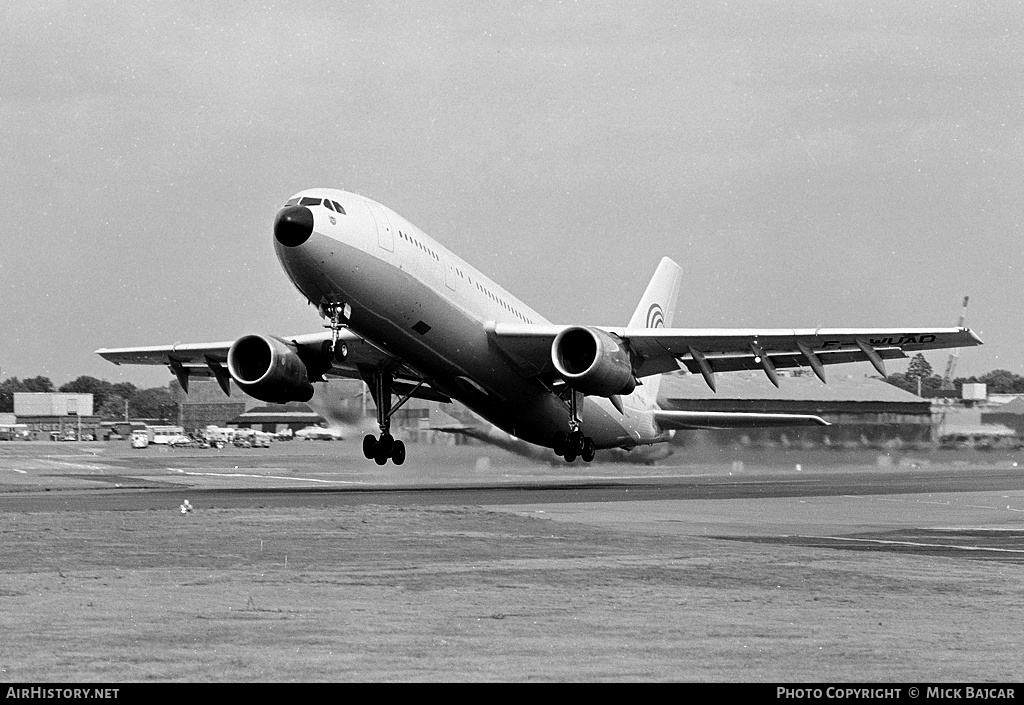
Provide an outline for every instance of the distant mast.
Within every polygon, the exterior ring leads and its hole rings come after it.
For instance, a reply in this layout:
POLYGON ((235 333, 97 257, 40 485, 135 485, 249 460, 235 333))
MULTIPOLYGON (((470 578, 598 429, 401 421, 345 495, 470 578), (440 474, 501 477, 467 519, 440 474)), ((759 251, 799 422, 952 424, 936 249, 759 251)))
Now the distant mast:
MULTIPOLYGON (((942 390, 954 390, 953 377, 958 360, 960 349, 956 348, 951 353, 947 361, 947 365, 943 377, 941 387, 942 390)), ((957 327, 962 329, 965 325, 966 315, 969 298, 969 296, 965 296, 963 300, 962 309, 958 322, 957 327)))

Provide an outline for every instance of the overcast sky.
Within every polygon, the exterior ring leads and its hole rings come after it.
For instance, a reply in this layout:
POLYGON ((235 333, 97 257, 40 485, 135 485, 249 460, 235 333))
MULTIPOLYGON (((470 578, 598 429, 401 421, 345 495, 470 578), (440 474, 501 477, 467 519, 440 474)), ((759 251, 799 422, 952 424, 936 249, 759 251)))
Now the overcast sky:
MULTIPOLYGON (((343 188, 387 204, 555 322, 624 325, 662 255, 681 263, 686 277, 674 325, 684 327, 953 326, 964 295, 972 297, 967 321, 987 343, 960 355, 958 375, 1004 368, 1024 375, 1024 227, 1024 10, 1020 3, 840 2, 281 2, 19 2, 0 5, 0 378, 46 375, 59 385, 81 374, 151 386, 171 379, 165 368, 115 367, 92 353, 102 347, 228 340, 249 332, 292 334, 319 330, 321 322, 279 269, 270 239, 274 214, 293 192, 316 185, 343 188)), ((935 352, 928 358, 941 373, 947 353, 935 352)))

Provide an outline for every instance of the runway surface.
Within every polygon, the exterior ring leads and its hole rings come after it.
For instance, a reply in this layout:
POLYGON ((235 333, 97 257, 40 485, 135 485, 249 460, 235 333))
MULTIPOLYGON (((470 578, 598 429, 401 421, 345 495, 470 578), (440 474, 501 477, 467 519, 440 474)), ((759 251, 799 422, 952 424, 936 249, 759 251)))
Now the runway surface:
POLYGON ((29 512, 158 510, 179 505, 185 495, 195 507, 229 509, 262 508, 326 508, 369 504, 407 506, 481 506, 549 519, 620 528, 857 551, 906 552, 1010 562, 1024 561, 1024 466, 1011 456, 939 457, 947 462, 906 458, 894 464, 887 455, 874 465, 850 465, 848 456, 832 466, 812 455, 811 463, 757 466, 739 461, 673 466, 584 465, 534 466, 502 455, 497 466, 479 448, 435 450, 450 461, 378 467, 336 443, 283 443, 272 451, 150 449, 135 451, 98 446, 83 450, 54 444, 39 454, 40 446, 17 448, 0 461, 0 474, 21 473, 21 484, 0 487, 0 510, 29 512))

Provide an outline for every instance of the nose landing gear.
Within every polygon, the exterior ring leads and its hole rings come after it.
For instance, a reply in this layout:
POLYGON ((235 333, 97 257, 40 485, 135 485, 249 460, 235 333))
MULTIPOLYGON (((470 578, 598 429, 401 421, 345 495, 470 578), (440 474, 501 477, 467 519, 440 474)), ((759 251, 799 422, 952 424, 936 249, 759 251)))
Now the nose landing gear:
POLYGON ((352 312, 349 303, 326 303, 321 306, 321 312, 324 317, 329 318, 330 322, 323 327, 330 328, 332 332, 332 338, 330 342, 325 341, 323 351, 338 362, 344 362, 348 355, 348 346, 344 343, 339 344, 338 340, 341 330, 347 327, 352 312))

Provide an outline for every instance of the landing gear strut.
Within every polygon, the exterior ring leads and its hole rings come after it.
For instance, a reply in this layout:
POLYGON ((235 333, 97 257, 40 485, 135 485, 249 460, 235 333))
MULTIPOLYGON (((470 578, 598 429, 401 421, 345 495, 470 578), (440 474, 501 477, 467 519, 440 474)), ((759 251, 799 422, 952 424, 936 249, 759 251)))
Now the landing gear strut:
POLYGON ((363 453, 366 458, 374 460, 377 465, 385 465, 389 459, 396 465, 402 465, 407 457, 404 441, 394 439, 390 432, 390 423, 392 415, 411 398, 425 381, 421 379, 416 386, 393 406, 391 398, 393 391, 393 377, 391 373, 383 370, 375 371, 367 383, 371 383, 377 408, 377 421, 381 436, 366 435, 363 440, 363 453))
POLYGON ((338 362, 344 362, 348 354, 348 349, 345 343, 339 343, 338 339, 341 331, 347 327, 351 314, 351 306, 346 303, 327 303, 322 305, 321 310, 322 314, 330 320, 330 324, 325 324, 324 328, 330 328, 332 332, 332 338, 330 342, 324 341, 324 352, 328 354, 338 362))
POLYGON ((596 451, 594 442, 592 438, 584 435, 580 429, 581 424, 578 405, 584 396, 569 388, 568 404, 569 408, 569 427, 570 431, 568 435, 560 431, 556 433, 553 443, 553 449, 556 455, 563 457, 567 462, 572 463, 579 457, 589 463, 594 459, 596 451))

